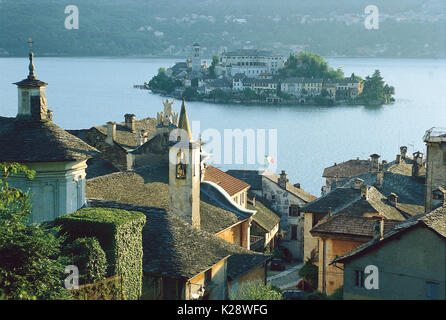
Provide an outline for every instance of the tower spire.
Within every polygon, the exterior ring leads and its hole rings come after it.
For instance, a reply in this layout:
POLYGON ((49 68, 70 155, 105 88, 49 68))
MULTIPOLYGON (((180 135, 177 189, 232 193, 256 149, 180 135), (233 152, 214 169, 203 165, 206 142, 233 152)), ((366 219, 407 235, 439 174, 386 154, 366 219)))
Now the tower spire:
POLYGON ((180 113, 178 125, 178 128, 186 131, 188 135, 189 141, 192 141, 192 136, 190 127, 187 113, 185 105, 185 101, 183 97, 180 113))
POLYGON ((29 38, 28 43, 30 49, 29 52, 29 72, 28 79, 32 80, 36 80, 37 79, 35 73, 35 67, 33 61, 34 53, 33 55, 32 49, 32 45, 33 43, 32 38, 29 38))

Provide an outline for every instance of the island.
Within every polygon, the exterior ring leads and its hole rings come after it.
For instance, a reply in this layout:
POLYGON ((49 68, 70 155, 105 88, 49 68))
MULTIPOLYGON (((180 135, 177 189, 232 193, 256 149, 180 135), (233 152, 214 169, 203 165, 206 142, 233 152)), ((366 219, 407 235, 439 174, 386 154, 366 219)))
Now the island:
POLYGON ((195 43, 192 47, 192 57, 183 62, 179 62, 168 68, 160 68, 157 74, 150 81, 135 87, 150 90, 154 93, 175 98, 183 98, 189 101, 203 101, 217 103, 296 105, 335 105, 339 104, 366 105, 380 105, 394 102, 395 87, 386 84, 379 70, 364 79, 354 74, 345 77, 341 67, 334 70, 320 55, 304 51, 294 54, 290 54, 287 59, 282 55, 265 50, 245 49, 222 53, 214 56, 209 67, 206 60, 202 61, 200 54, 200 45, 195 43))

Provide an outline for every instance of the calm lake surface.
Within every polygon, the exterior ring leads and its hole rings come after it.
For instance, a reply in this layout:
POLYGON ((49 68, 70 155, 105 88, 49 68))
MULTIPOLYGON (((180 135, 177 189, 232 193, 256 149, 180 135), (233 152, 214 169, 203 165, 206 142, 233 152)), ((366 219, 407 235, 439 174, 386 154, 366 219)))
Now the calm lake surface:
MULTIPOLYGON (((354 73, 363 77, 372 74, 375 69, 380 70, 386 82, 396 87, 396 104, 376 107, 354 106, 319 107, 315 106, 255 106, 225 105, 196 102, 187 103, 190 121, 200 121, 201 131, 211 128, 216 129, 223 135, 224 129, 277 129, 278 138, 277 171, 286 170, 292 183, 300 182, 302 187, 318 197, 324 180, 321 176, 324 168, 356 157, 367 159, 372 152, 382 155, 382 159, 390 161, 394 159, 401 145, 408 145, 409 152, 426 151, 422 138, 426 130, 434 126, 446 127, 446 60, 351 59, 336 59, 328 59, 332 67, 342 66, 346 75, 354 73)), ((37 58, 35 62, 37 75, 40 80, 48 82, 47 97, 49 108, 53 110, 55 123, 66 129, 78 129, 103 124, 110 120, 122 122, 125 113, 134 113, 138 118, 153 117, 162 109, 161 97, 144 90, 133 89, 133 85, 150 80, 160 67, 168 67, 176 61, 169 59, 67 58, 37 58)), ((15 116, 17 112, 17 89, 12 83, 24 79, 28 72, 28 58, 0 58, 0 116, 15 116)), ((217 165, 223 169, 233 168, 258 169, 260 165, 226 165, 217 165)), ((179 112, 180 105, 177 101, 173 108, 179 112)))

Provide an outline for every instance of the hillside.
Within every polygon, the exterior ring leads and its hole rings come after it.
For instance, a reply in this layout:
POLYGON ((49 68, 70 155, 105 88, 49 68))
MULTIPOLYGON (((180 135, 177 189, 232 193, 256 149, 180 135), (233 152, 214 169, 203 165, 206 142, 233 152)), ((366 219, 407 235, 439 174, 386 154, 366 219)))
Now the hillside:
POLYGON ((23 56, 26 51, 26 40, 30 37, 34 38, 35 50, 39 55, 64 56, 188 56, 187 46, 197 41, 203 46, 205 55, 209 56, 225 48, 230 49, 243 47, 272 48, 278 52, 286 54, 304 49, 326 56, 351 56, 435 58, 446 56, 446 2, 439 0, 374 0, 380 11, 380 30, 367 30, 364 26, 364 8, 371 2, 363 0, 283 0, 279 1, 263 0, 122 0, 118 1, 106 0, 0 0, 0 56, 23 56), (75 5, 79 8, 80 26, 78 30, 67 30, 64 26, 66 15, 63 11, 67 5, 75 5))

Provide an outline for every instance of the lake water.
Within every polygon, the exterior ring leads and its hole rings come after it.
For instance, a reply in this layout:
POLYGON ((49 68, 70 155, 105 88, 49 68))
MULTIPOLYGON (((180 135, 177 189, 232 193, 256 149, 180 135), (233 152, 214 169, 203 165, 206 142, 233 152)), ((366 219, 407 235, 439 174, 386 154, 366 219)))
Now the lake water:
MULTIPOLYGON (((324 181, 321 176, 324 168, 340 162, 358 157, 366 160, 372 152, 382 155, 382 159, 390 161, 394 159, 401 145, 407 145, 410 152, 426 150, 422 138, 426 130, 434 126, 446 127, 446 60, 351 59, 327 59, 332 67, 342 66, 346 75, 353 73, 364 77, 379 68, 386 82, 396 87, 396 104, 376 107, 354 106, 334 106, 330 107, 308 106, 257 106, 223 105, 198 102, 188 102, 187 106, 190 120, 199 121, 201 130, 215 128, 223 135, 223 129, 277 129, 278 138, 277 171, 286 170, 292 183, 300 182, 303 188, 317 196, 324 181)), ((47 90, 48 105, 54 112, 54 122, 65 129, 88 128, 112 120, 121 122, 125 113, 133 113, 139 118, 156 117, 156 113, 162 110, 161 98, 144 90, 133 89, 133 85, 148 81, 157 72, 158 68, 172 65, 176 60, 161 59, 80 58, 35 58, 36 72, 39 79, 49 83, 47 90)), ((17 111, 17 89, 12 83, 24 79, 28 72, 28 58, 0 58, 0 116, 15 116, 17 111)), ((259 165, 215 165, 224 169, 233 168, 257 169, 259 165)), ((176 102, 173 108, 179 111, 180 104, 176 102)))

